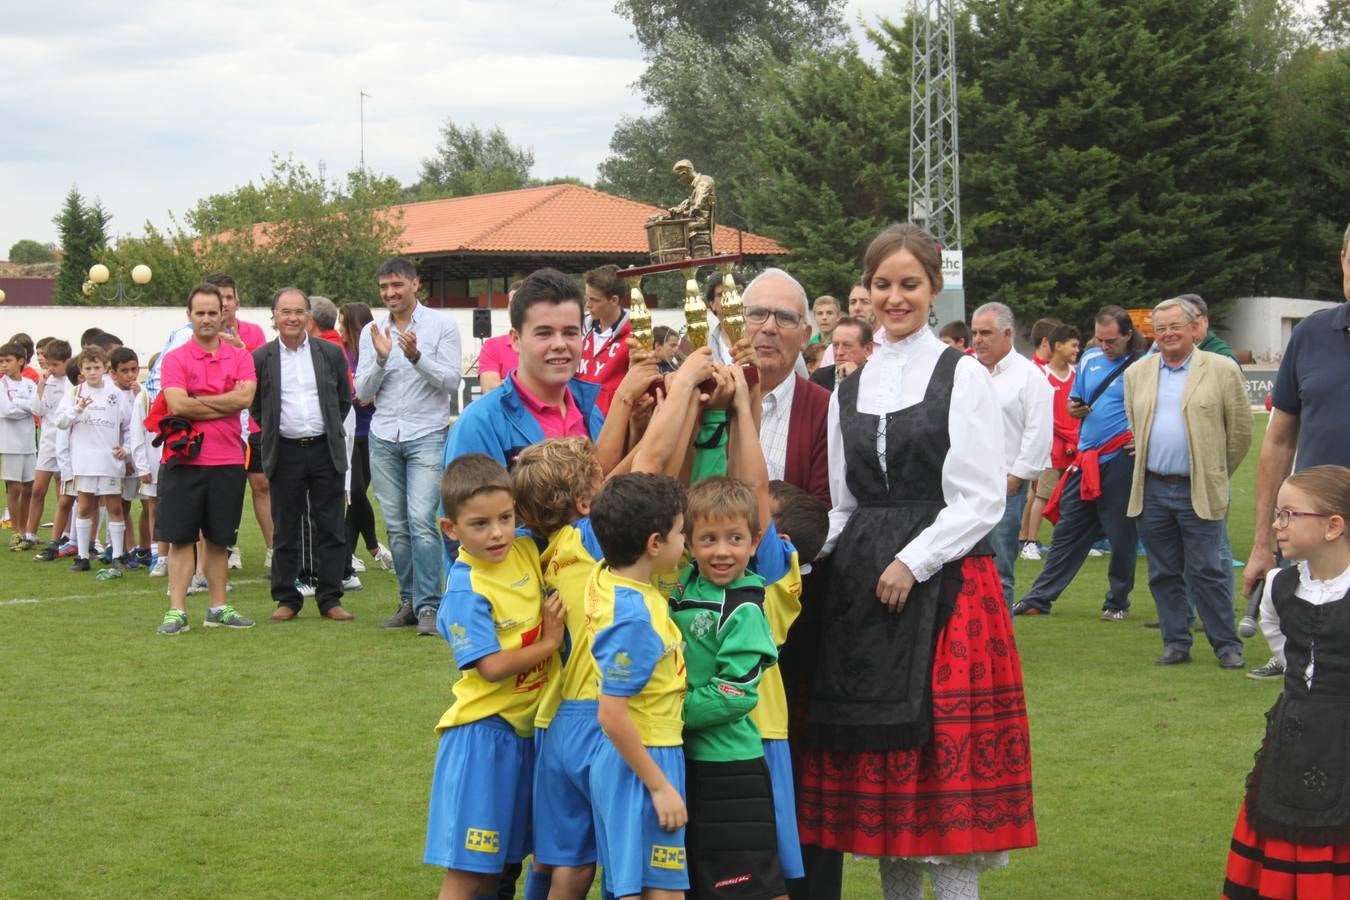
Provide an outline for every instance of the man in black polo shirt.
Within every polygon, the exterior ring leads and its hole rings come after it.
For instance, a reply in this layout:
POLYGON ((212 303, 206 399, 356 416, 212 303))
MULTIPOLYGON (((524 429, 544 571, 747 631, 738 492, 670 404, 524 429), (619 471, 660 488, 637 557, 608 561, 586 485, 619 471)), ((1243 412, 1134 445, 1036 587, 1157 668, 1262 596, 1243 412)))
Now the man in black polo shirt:
POLYGON ((1275 565, 1272 549, 1272 520, 1278 488, 1292 470, 1327 464, 1350 466, 1350 226, 1345 232, 1340 259, 1346 303, 1308 315, 1294 330, 1279 367, 1272 396, 1272 411, 1261 449, 1257 472, 1254 544, 1244 574, 1244 589, 1247 594, 1275 565))

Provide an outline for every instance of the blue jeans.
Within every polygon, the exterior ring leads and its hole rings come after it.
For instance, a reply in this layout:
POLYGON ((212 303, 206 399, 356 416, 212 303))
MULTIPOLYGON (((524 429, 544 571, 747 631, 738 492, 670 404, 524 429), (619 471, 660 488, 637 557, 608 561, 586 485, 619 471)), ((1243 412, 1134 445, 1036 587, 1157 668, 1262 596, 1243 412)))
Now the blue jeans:
POLYGON ((1014 584, 1014 566, 1020 552, 1019 541, 1021 521, 1028 490, 1028 482, 1024 481, 1017 492, 1006 497, 1005 511, 1001 520, 988 535, 994 551, 995 567, 1000 577, 1009 611, 1015 601, 1014 584))
POLYGON ((1076 576, 1099 533, 1104 533, 1111 546, 1108 574, 1109 588, 1103 603, 1103 610, 1129 610, 1129 595, 1134 583, 1137 554, 1137 534, 1134 520, 1126 516, 1132 481, 1133 457, 1122 450, 1100 466, 1101 497, 1087 503, 1080 498, 1080 472, 1073 471, 1066 481, 1060 504, 1060 520, 1056 525, 1044 568, 1022 602, 1046 612, 1076 576))
POLYGON ((412 441, 386 441, 371 434, 369 441, 372 483, 387 529, 401 600, 411 602, 418 613, 425 608, 438 608, 443 592, 441 550, 437 517, 442 460, 446 431, 441 430, 412 441))
POLYGON ((1164 649, 1188 652, 1192 644, 1187 593, 1188 582, 1192 592, 1190 597, 1201 620, 1210 643, 1217 656, 1233 649, 1241 653, 1243 645, 1234 628, 1233 579, 1231 564, 1224 569, 1220 551, 1226 520, 1202 520, 1194 511, 1191 499, 1191 482, 1187 478, 1173 483, 1152 477, 1145 477, 1143 509, 1137 526, 1147 555, 1150 588, 1157 607, 1164 649))

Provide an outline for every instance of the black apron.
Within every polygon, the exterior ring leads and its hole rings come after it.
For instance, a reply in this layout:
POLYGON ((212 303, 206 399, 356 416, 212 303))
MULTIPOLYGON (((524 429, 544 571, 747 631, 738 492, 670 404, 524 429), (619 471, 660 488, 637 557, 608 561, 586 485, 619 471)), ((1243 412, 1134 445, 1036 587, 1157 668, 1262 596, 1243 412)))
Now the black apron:
MULTIPOLYGON (((950 448, 949 411, 956 367, 963 354, 949 347, 940 356, 921 402, 883 417, 860 413, 856 406, 862 366, 838 387, 839 416, 846 462, 846 482, 858 505, 839 538, 831 560, 831 581, 824 601, 820 643, 808 709, 807 744, 821 750, 847 752, 883 751, 924 745, 931 737, 932 702, 931 679, 933 650, 962 586, 961 559, 947 564, 939 574, 914 586, 901 613, 891 613, 875 596, 878 578, 900 550, 932 523, 943 508, 942 465, 950 448), (878 434, 885 428, 886 469, 883 473, 877 454, 878 434)), ((972 551, 988 555, 987 544, 972 551)))

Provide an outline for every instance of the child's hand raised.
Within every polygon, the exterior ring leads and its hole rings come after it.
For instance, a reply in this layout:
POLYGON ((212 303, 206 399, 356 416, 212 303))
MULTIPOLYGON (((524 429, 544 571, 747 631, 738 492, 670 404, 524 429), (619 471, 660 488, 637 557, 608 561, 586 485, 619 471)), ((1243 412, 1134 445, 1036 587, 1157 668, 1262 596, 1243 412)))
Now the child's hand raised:
POLYGON ((553 589, 545 597, 542 610, 542 624, 541 643, 556 650, 561 647, 566 630, 565 607, 558 591, 553 589))
POLYGON ((679 793, 668 781, 666 783, 651 792, 652 803, 658 816, 659 823, 663 830, 674 832, 685 826, 688 820, 687 808, 679 793))

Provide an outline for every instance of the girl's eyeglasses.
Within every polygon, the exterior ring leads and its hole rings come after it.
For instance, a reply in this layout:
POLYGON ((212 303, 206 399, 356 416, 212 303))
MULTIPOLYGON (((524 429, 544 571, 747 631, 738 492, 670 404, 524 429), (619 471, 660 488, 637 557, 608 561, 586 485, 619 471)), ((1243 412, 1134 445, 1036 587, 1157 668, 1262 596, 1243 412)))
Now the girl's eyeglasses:
POLYGON ((1273 523, 1276 527, 1283 528, 1288 528, 1292 520, 1296 518, 1308 517, 1327 518, 1331 515, 1314 512, 1297 511, 1289 508, 1281 508, 1274 511, 1273 523))

